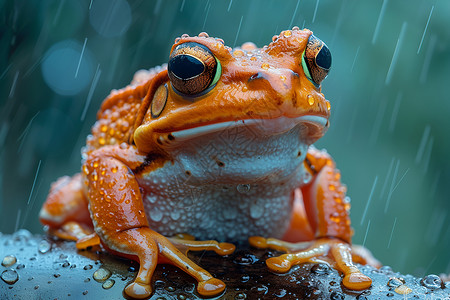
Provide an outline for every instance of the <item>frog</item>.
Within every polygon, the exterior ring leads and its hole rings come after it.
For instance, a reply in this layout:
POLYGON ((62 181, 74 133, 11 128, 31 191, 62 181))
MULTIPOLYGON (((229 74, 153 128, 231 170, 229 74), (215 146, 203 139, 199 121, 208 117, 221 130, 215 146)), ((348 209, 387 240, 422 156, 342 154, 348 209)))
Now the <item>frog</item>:
POLYGON ((168 63, 151 69, 138 71, 129 85, 119 90, 113 90, 101 105, 94 124, 83 148, 81 171, 73 176, 65 176, 54 182, 38 216, 48 233, 59 238, 76 241, 77 250, 99 245, 112 254, 137 261, 140 267, 135 278, 123 291, 131 298, 146 298, 152 294, 151 279, 158 264, 168 263, 176 266, 197 280, 197 293, 206 297, 219 295, 227 286, 188 257, 188 251, 213 251, 226 259, 238 246, 248 242, 252 247, 274 249, 285 253, 266 259, 266 265, 273 272, 286 274, 293 266, 306 262, 326 262, 343 273, 342 285, 351 290, 362 290, 370 288, 372 280, 358 269, 356 263, 378 265, 376 259, 364 249, 351 243, 352 231, 349 212, 350 205, 340 173, 331 155, 313 145, 329 129, 331 105, 322 92, 322 83, 331 69, 331 53, 327 45, 309 30, 295 27, 274 36, 269 44, 259 49, 252 41, 232 49, 220 38, 210 37, 205 31, 196 36, 182 35, 176 39, 170 51, 168 63))

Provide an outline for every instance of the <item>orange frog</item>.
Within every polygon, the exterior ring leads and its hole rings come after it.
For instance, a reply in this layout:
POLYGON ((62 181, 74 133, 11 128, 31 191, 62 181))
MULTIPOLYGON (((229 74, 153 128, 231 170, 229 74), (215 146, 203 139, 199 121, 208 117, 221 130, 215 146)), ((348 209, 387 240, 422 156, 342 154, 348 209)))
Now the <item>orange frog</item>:
POLYGON ((61 238, 76 240, 78 249, 100 244, 112 253, 138 261, 140 268, 136 278, 124 289, 127 296, 144 299, 152 293, 151 278, 158 263, 172 263, 198 280, 197 292, 204 296, 218 295, 226 285, 186 257, 187 251, 212 250, 221 255, 231 254, 236 247, 228 242, 240 243, 248 239, 253 246, 281 250, 288 253, 267 260, 267 267, 276 272, 286 272, 295 264, 314 261, 326 261, 343 273, 343 286, 353 290, 370 288, 371 279, 359 271, 352 261, 377 264, 372 257, 351 244, 352 231, 350 224, 348 199, 333 160, 327 153, 310 146, 325 133, 329 125, 330 104, 321 92, 321 82, 328 74, 331 64, 331 55, 327 46, 310 31, 295 27, 274 37, 270 45, 259 48, 250 42, 234 49, 224 45, 223 40, 202 33, 194 37, 184 35, 176 39, 171 51, 168 64, 146 71, 137 72, 131 84, 122 90, 115 90, 104 100, 82 153, 82 172, 71 177, 62 177, 54 184, 40 213, 40 219, 50 233, 61 238))

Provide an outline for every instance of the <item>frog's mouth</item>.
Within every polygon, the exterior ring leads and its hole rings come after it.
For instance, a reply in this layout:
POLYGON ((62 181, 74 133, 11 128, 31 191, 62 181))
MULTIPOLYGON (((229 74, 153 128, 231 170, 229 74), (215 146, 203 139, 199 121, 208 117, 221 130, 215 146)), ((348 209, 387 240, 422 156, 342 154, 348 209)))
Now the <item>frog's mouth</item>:
POLYGON ((209 134, 240 128, 246 128, 254 134, 260 136, 272 136, 284 133, 297 126, 302 126, 301 137, 306 144, 312 144, 324 134, 328 127, 328 121, 326 117, 311 115, 306 115, 294 118, 290 118, 284 116, 271 119, 247 119, 221 122, 213 124, 201 125, 196 127, 160 134, 158 138, 158 144, 166 146, 175 145, 184 142, 209 134))

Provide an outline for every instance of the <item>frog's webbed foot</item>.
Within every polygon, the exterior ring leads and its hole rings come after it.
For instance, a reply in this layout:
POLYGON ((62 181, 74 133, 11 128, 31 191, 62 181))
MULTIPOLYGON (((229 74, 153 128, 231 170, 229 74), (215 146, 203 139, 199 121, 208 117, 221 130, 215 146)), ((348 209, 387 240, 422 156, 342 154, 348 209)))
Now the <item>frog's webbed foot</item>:
POLYGON ((110 241, 114 240, 114 243, 106 243, 111 250, 127 254, 130 258, 137 257, 140 264, 139 271, 134 281, 126 287, 125 292, 128 296, 135 298, 145 298, 151 295, 152 289, 150 284, 152 276, 157 264, 165 263, 169 263, 176 266, 190 275, 198 281, 197 292, 203 296, 213 296, 222 292, 225 288, 225 284, 220 280, 214 277, 208 272, 194 263, 184 254, 191 250, 212 250, 221 255, 231 254, 234 250, 234 246, 227 243, 219 243, 216 241, 196 241, 191 239, 167 238, 160 234, 146 227, 140 227, 126 230, 109 237, 110 241))
POLYGON ((350 245, 338 239, 330 238, 321 238, 310 242, 292 243, 270 238, 252 237, 248 240, 252 246, 260 248, 268 248, 288 252, 277 257, 273 257, 266 260, 267 267, 274 272, 283 273, 289 271, 292 266, 306 262, 327 262, 344 274, 343 285, 349 289, 354 290, 362 290, 371 287, 372 280, 361 272, 354 264, 352 260, 352 249, 350 245))

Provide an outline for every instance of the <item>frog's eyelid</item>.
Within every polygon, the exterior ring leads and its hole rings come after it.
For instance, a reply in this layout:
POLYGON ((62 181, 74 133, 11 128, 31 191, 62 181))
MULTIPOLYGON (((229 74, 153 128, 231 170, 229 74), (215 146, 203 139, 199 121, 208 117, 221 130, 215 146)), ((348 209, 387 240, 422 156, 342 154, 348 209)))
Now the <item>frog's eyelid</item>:
POLYGON ((301 62, 303 70, 305 75, 312 84, 317 88, 321 87, 320 86, 320 84, 315 83, 313 79, 312 78, 308 65, 306 62, 305 57, 305 51, 307 50, 304 50, 302 54, 302 58, 301 62))
POLYGON ((222 69, 220 61, 219 61, 216 56, 215 59, 217 64, 216 68, 216 72, 215 76, 212 81, 210 85, 210 87, 212 87, 217 83, 220 78, 222 73, 222 69))

